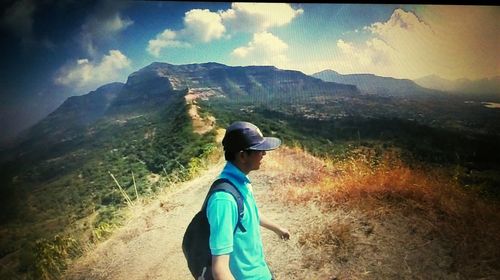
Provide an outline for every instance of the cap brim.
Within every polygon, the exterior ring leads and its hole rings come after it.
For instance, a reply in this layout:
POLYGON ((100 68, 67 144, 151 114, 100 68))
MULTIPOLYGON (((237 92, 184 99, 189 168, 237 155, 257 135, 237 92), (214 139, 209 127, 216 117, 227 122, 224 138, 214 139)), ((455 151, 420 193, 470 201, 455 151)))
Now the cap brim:
POLYGON ((273 137, 264 137, 264 141, 263 142, 253 146, 252 146, 246 149, 248 150, 265 151, 273 150, 277 148, 281 145, 281 140, 277 138, 273 137))

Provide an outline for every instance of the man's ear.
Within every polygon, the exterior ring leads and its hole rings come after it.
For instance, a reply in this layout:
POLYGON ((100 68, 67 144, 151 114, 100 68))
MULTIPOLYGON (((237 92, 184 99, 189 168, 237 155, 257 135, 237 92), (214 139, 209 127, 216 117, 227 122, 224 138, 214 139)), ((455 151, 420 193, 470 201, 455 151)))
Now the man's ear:
POLYGON ((239 158, 241 163, 242 162, 246 162, 247 159, 249 155, 248 153, 244 151, 240 151, 237 155, 239 158))
POLYGON ((244 161, 244 160, 246 156, 245 157, 245 152, 241 151, 239 151, 236 155, 237 159, 241 162, 244 161))

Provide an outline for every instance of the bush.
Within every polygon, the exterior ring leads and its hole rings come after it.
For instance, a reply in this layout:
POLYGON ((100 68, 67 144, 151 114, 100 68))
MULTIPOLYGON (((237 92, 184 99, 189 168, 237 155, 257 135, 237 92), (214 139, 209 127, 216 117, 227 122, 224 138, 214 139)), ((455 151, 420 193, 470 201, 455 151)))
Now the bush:
POLYGON ((59 279, 67 265, 68 259, 74 258, 82 254, 81 247, 77 241, 71 237, 62 235, 56 235, 50 240, 42 238, 36 241, 34 249, 34 279, 59 279))

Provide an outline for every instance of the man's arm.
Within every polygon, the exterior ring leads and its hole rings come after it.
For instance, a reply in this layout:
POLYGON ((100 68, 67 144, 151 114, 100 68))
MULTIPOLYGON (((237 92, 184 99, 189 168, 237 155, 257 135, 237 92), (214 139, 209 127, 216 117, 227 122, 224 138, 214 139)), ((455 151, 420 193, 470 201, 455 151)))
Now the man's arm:
POLYGON ((233 250, 233 231, 236 226, 238 218, 238 213, 236 201, 229 193, 223 192, 217 192, 209 198, 207 210, 207 216, 210 226, 210 233, 209 244, 212 255, 212 274, 216 280, 234 280, 229 267, 230 254, 233 250))
POLYGON ((287 240, 290 238, 290 234, 288 230, 285 228, 283 228, 276 224, 271 221, 264 216, 262 215, 260 215, 260 226, 261 226, 276 233, 281 239, 287 240))
POLYGON ((228 255, 220 255, 218 256, 212 256, 212 273, 215 280, 234 280, 234 278, 230 271, 229 266, 229 260, 230 256, 228 255))

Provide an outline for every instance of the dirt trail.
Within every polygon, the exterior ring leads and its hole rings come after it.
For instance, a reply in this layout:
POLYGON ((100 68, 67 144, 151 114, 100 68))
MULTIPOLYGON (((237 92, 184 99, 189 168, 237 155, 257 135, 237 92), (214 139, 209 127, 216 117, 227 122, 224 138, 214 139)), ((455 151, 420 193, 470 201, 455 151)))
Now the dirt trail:
POLYGON ((67 275, 66 279, 189 279, 189 274, 181 248, 182 236, 190 220, 199 209, 202 203, 207 188, 221 170, 223 162, 221 162, 196 179, 179 185, 176 189, 165 193, 158 199, 146 205, 138 206, 131 210, 135 212, 125 226, 115 232, 108 240, 97 246, 97 248, 74 264, 67 275))
MULTIPOLYGON (((145 205, 137 205, 130 209, 131 215, 126 224, 112 234, 112 236, 72 264, 65 275, 64 279, 164 279, 191 279, 181 248, 182 239, 186 228, 192 218, 200 208, 208 188, 222 169, 225 162, 222 158, 219 163, 212 167, 197 178, 174 187, 152 202, 145 205)), ((263 240, 266 245, 265 250, 271 257, 269 263, 275 266, 274 270, 277 275, 286 270, 287 265, 297 265, 291 258, 283 259, 283 251, 294 252, 296 257, 300 255, 297 243, 292 241, 286 242, 279 240, 275 234, 270 232, 263 232, 263 240)), ((269 188, 265 185, 255 189, 256 197, 266 201, 261 207, 261 212, 271 219, 277 221, 286 219, 287 214, 296 218, 283 225, 288 227, 300 226, 299 215, 293 215, 294 210, 302 212, 298 207, 283 212, 283 205, 279 206, 273 204, 266 193, 269 188)), ((196 99, 209 94, 204 91, 191 91, 185 96, 186 102, 190 106, 189 113, 192 119, 195 133, 203 134, 212 129, 214 124, 214 119, 210 115, 207 120, 200 117, 197 110, 196 99)), ((216 140, 219 144, 222 140, 223 130, 218 130, 216 140)), ((256 177, 268 178, 266 176, 258 175, 256 177)))
MULTIPOLYGON (((439 237, 432 233, 433 229, 421 222, 412 214, 396 212, 392 213, 386 211, 368 216, 354 209, 339 206, 325 214, 315 204, 299 205, 285 205, 272 189, 280 186, 273 183, 280 177, 288 176, 286 168, 267 168, 275 163, 276 157, 285 156, 286 152, 276 151, 266 156, 262 170, 253 172, 249 175, 261 214, 289 229, 292 237, 289 241, 280 240, 273 232, 262 229, 264 248, 267 261, 278 279, 462 279, 459 274, 451 273, 450 249, 439 237), (316 242, 318 234, 332 235, 334 243, 317 248, 308 247, 304 242, 316 242), (335 252, 327 259, 322 259, 326 249, 335 252)), ((133 215, 123 227, 119 229, 106 241, 77 261, 70 268, 65 279, 138 279, 170 279, 174 280, 191 279, 181 248, 183 234, 190 220, 200 208, 208 187, 223 168, 222 160, 196 179, 176 186, 147 205, 136 206, 132 209, 133 215)))
MULTIPOLYGON (((297 205, 285 205, 287 199, 274 190, 284 188, 282 177, 301 181, 300 174, 310 172, 322 167, 324 163, 303 153, 295 156, 285 147, 267 154, 261 169, 250 174, 254 192, 261 214, 289 229, 291 236, 289 241, 280 240, 273 232, 262 229, 262 234, 266 259, 278 279, 464 279, 457 273, 452 272, 453 261, 450 257, 450 244, 441 239, 432 225, 421 219, 416 211, 389 211, 384 207, 371 211, 370 215, 342 205, 333 205, 329 212, 322 212, 315 204, 297 205), (326 237, 331 243, 315 246, 315 242, 326 237), (291 172, 291 163, 301 172, 291 172)), ((171 187, 152 202, 134 206, 129 210, 131 214, 125 225, 115 231, 109 239, 99 244, 70 266, 64 278, 74 280, 86 279, 135 280, 150 279, 175 280, 192 279, 182 252, 181 245, 184 232, 191 219, 200 208, 208 188, 223 168, 223 159, 194 180, 171 187)), ((192 105, 190 113, 194 124, 199 127, 198 134, 210 130, 211 125, 199 119, 194 101, 198 96, 189 94, 185 100, 192 105)), ((224 131, 219 129, 216 142, 220 143, 224 131)))
POLYGON ((212 96, 210 92, 189 89, 189 93, 185 95, 186 104, 190 105, 189 106, 188 113, 192 121, 193 127, 194 132, 200 134, 204 134, 210 131, 214 128, 215 122, 215 118, 212 116, 207 116, 205 119, 200 116, 198 111, 199 107, 196 100, 200 98, 205 98, 208 96, 212 96))
MULTIPOLYGON (((191 279, 181 248, 183 234, 190 220, 200 208, 208 187, 220 172, 225 162, 221 161, 196 179, 179 185, 176 190, 170 191, 164 194, 158 199, 146 205, 134 206, 132 216, 124 226, 113 233, 111 237, 85 256, 75 262, 69 269, 65 279, 173 279, 191 279)), ((270 260, 271 266, 284 261, 280 252, 293 250, 298 251, 297 247, 293 248, 294 241, 288 242, 279 240, 275 234, 270 232, 263 232, 263 238, 266 245, 266 253, 271 255, 275 261, 270 260)), ((298 216, 289 211, 285 213, 280 205, 271 205, 271 200, 261 205, 261 212, 273 220, 284 220, 284 216, 296 217, 295 223, 298 216)), ((256 197, 264 200, 266 188, 255 188, 256 197)), ((284 226, 291 226, 295 220, 287 220, 284 226)))

